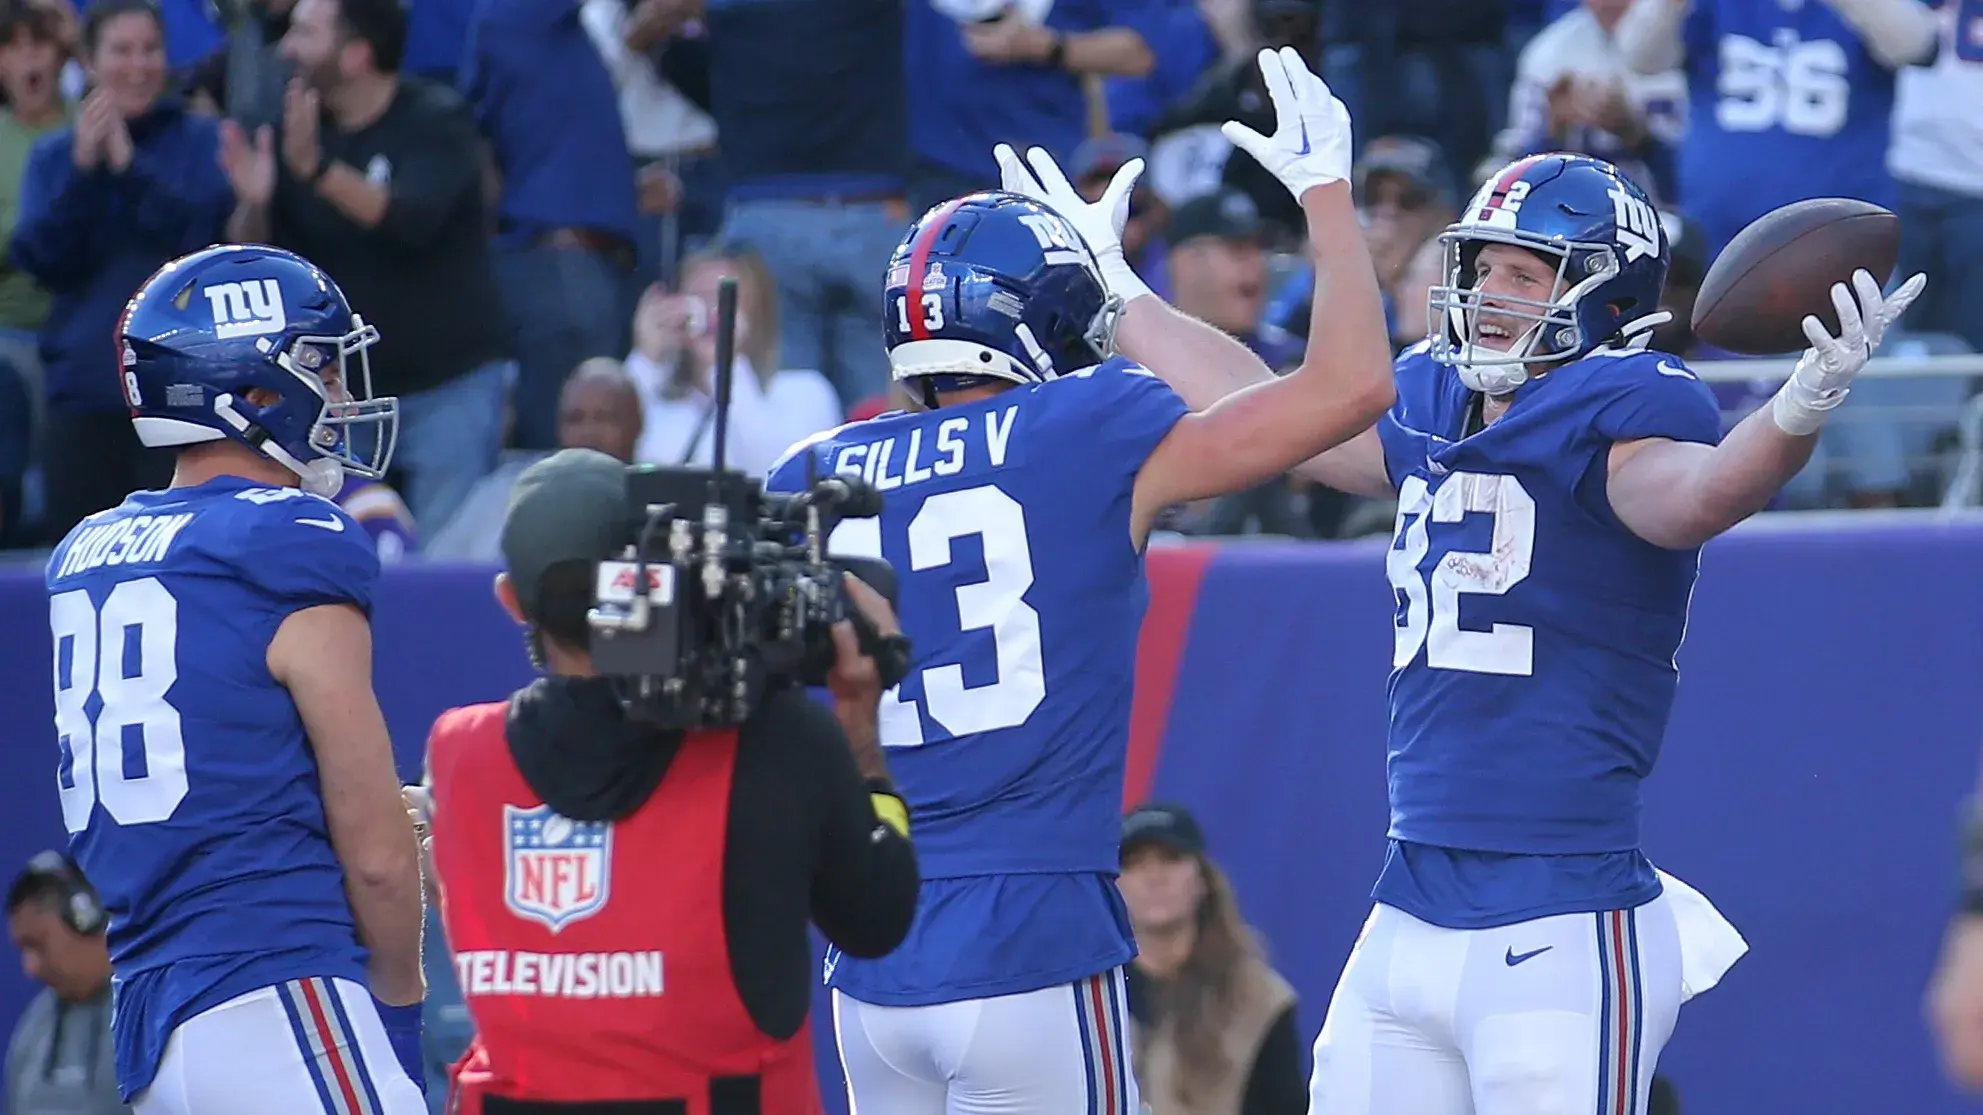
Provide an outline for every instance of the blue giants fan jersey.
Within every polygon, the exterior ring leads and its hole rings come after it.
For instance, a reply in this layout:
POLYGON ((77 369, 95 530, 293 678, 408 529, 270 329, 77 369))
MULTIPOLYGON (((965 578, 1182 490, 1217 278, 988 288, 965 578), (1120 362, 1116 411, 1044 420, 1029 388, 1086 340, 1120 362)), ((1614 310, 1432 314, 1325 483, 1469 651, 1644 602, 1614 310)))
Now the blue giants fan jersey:
POLYGON ((1608 451, 1614 443, 1652 437, 1711 444, 1721 437, 1720 415, 1710 390, 1667 353, 1601 350, 1528 381, 1498 422, 1463 437, 1473 396, 1453 370, 1437 364, 1418 345, 1397 362, 1397 403, 1378 425, 1388 473, 1399 492, 1397 528, 1386 566, 1397 603, 1393 674, 1389 686, 1390 852, 1376 898, 1436 924, 1469 929, 1555 914, 1626 907, 1658 895, 1657 879, 1639 852, 1640 784, 1656 761, 1677 687, 1676 663, 1698 565, 1698 549, 1667 550, 1641 540, 1616 519, 1607 497, 1608 451))
POLYGON ((121 506, 85 520, 53 552, 46 573, 53 636, 59 794, 73 853, 111 914, 107 938, 113 966, 114 1034, 119 1085, 126 1100, 151 1081, 172 1028, 196 1014, 251 990, 313 975, 368 982, 339 862, 331 847, 313 754, 291 696, 269 673, 265 658, 276 629, 291 612, 316 605, 345 603, 369 610, 380 565, 368 534, 335 504, 292 488, 270 488, 239 478, 218 478, 202 485, 133 494, 121 506))
POLYGON ((1869 55, 1857 33, 1822 0, 1695 0, 1684 28, 1685 63, 1692 106, 1678 161, 1680 200, 1688 215, 1699 220, 1715 253, 1753 220, 1783 205, 1815 197, 1842 196, 1893 206, 1896 189, 1885 169, 1896 76, 1869 55))
POLYGON ((1023 992, 1090 976, 1128 961, 1135 951, 1115 885, 1135 653, 1148 592, 1142 557, 1129 536, 1132 490, 1143 463, 1187 409, 1171 390, 1139 367, 1117 359, 1080 373, 925 413, 895 414, 841 428, 799 449, 773 469, 768 488, 792 492, 806 487, 809 459, 818 475, 858 473, 883 493, 884 509, 878 519, 845 521, 831 539, 832 552, 883 556, 899 573, 899 620, 914 644, 914 669, 881 703, 881 734, 891 773, 909 804, 923 882, 915 922, 905 943, 883 960, 830 957, 832 985, 865 1002, 918 1005, 1023 992))

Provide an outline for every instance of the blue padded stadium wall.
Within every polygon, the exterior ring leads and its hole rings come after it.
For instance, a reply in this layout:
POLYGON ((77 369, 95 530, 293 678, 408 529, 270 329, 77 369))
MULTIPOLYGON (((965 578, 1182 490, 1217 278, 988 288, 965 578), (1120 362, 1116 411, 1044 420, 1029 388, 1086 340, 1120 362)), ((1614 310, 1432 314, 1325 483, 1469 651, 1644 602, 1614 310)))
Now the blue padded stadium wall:
MULTIPOLYGON (((1685 649, 1679 700, 1660 767, 1647 786, 1646 848, 1659 865, 1703 890, 1746 935, 1752 948, 1717 989, 1687 1005, 1663 1063, 1692 1111, 1954 1112, 1975 1109, 1941 1083, 1918 1005, 1952 893, 1955 805, 1976 781, 1983 719, 1983 525, 1864 520, 1845 524, 1745 529, 1708 547, 1685 649)), ((1379 542, 1332 547, 1242 543, 1158 551, 1151 559, 1155 593, 1142 656, 1129 798, 1155 793, 1196 808, 1251 920, 1303 997, 1301 1024, 1311 1038, 1362 917, 1384 837, 1383 688, 1391 651, 1392 604, 1379 542)), ((519 636, 489 597, 489 568, 427 566, 392 570, 377 608, 378 685, 406 776, 416 773, 427 726, 448 705, 499 698, 530 676, 519 636)), ((63 839, 53 780, 49 646, 39 569, 0 569, 0 614, 11 622, 0 652, 0 857, 5 870, 63 839)), ((10 1027, 30 989, 12 962, 0 970, 0 1027, 10 1027)), ((829 1110, 844 1111, 825 1013, 814 1017, 829 1110)))

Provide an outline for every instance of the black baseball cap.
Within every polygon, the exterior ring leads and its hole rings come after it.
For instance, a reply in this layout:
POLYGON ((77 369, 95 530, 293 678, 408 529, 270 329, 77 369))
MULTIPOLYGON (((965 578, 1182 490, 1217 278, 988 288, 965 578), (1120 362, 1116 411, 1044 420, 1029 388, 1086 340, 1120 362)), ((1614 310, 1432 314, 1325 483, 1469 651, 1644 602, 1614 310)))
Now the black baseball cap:
POLYGON ((1198 822, 1183 806, 1171 803, 1154 802, 1139 806, 1124 818, 1121 842, 1121 851, 1125 856, 1137 845, 1159 845, 1185 855, 1197 855, 1205 852, 1205 839, 1198 822))
POLYGON ((520 605, 527 614, 537 616, 542 577, 551 567, 569 562, 597 562, 613 556, 626 544, 634 525, 628 511, 624 462, 593 449, 563 448, 526 468, 513 486, 499 542, 507 572, 520 605))
POLYGON ((1166 234, 1173 248, 1200 237, 1215 237, 1232 240, 1258 241, 1266 237, 1267 227, 1253 199, 1243 192, 1228 187, 1190 199, 1173 211, 1166 234))

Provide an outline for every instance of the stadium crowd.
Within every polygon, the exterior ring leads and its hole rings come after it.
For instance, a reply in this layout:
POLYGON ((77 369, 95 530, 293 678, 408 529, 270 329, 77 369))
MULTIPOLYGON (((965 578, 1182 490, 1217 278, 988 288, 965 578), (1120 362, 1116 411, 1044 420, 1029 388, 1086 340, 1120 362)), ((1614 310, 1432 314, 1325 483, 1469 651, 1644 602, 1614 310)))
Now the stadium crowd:
MULTIPOLYGON (((1972 239, 1983 226, 1983 86, 1968 66, 1983 48, 1983 22, 1963 0, 1764 0, 1694 5, 1685 0, 1018 0, 419 0, 94 0, 6 0, 0 13, 0 544, 41 547, 133 489, 162 483, 167 453, 136 444, 109 337, 127 295, 164 260, 213 241, 270 241, 321 262, 385 339, 371 359, 374 390, 402 400, 395 468, 387 483, 353 479, 339 500, 374 531, 383 555, 490 560, 508 483, 534 457, 560 445, 589 445, 633 461, 708 460, 714 289, 726 275, 742 290, 730 461, 758 472, 797 437, 891 406, 874 300, 889 253, 912 215, 953 195, 998 184, 990 148, 1001 139, 1048 147, 1093 194, 1130 157, 1148 159, 1125 240, 1151 287, 1285 367, 1299 358, 1308 298, 1297 216, 1285 191, 1219 134, 1219 121, 1270 122, 1251 57, 1259 44, 1295 44, 1346 99, 1359 126, 1356 186, 1399 348, 1425 335, 1425 291, 1444 266, 1435 235, 1495 167, 1531 152, 1578 149, 1626 165, 1657 198, 1676 250, 1661 345, 1699 360, 1724 357, 1689 336, 1686 308, 1714 253, 1755 216, 1801 197, 1852 196, 1895 207, 1905 219, 1902 269, 1934 279, 1888 354, 1968 352, 1983 346, 1972 239)), ((1782 502, 1786 506, 1895 506, 1937 499, 1967 379, 1874 380, 1782 502)), ((1389 529, 1389 509, 1296 480, 1173 513, 1175 532, 1340 537, 1389 529)), ((1717 383, 1732 421, 1775 388, 1772 381, 1717 383)), ((252 328, 255 292, 213 310, 252 328)))

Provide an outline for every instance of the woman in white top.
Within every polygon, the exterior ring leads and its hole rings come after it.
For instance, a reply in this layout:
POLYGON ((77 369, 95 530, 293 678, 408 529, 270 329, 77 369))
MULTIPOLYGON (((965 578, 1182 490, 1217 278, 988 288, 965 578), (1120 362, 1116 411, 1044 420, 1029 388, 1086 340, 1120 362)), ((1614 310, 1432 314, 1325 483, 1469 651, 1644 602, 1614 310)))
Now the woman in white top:
POLYGON ((682 264, 680 293, 670 293, 658 283, 643 293, 634 322, 634 349, 625 364, 641 393, 644 430, 635 448, 636 460, 644 463, 709 465, 714 439, 715 306, 719 280, 730 276, 738 283, 737 328, 725 466, 759 477, 795 442, 845 421, 832 385, 816 370, 778 369, 779 337, 775 284, 761 258, 747 248, 712 249, 687 257, 682 264))

